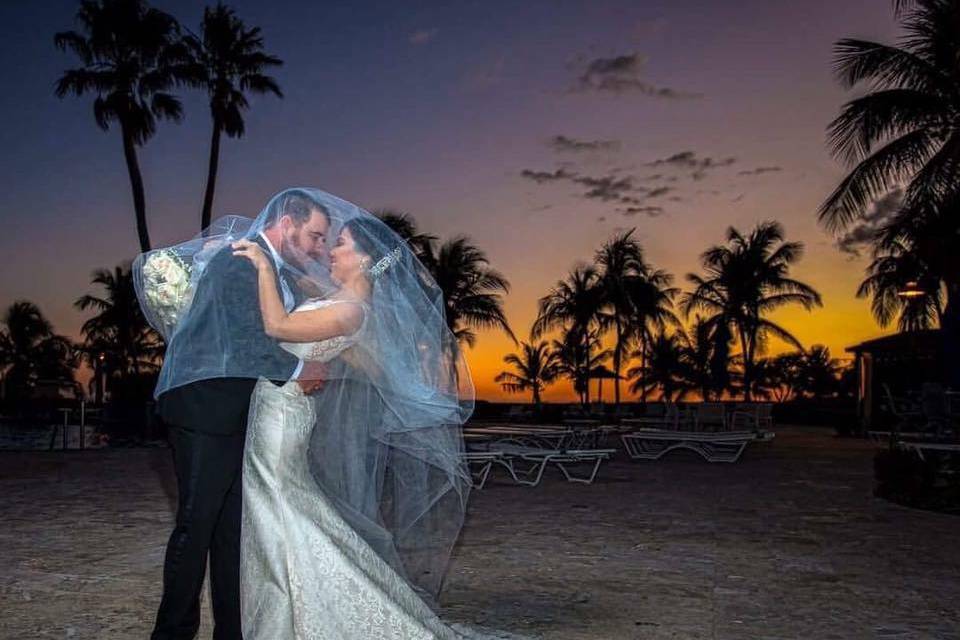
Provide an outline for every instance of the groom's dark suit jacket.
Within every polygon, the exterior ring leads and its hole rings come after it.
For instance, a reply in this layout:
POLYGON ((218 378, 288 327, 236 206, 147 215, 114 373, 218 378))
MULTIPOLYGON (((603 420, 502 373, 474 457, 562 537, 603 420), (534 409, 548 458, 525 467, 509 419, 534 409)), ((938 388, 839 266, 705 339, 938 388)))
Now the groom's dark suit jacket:
MULTIPOLYGON (((188 314, 167 348, 166 360, 176 366, 190 366, 191 361, 205 369, 221 366, 227 377, 208 378, 173 388, 161 394, 158 400, 158 411, 166 423, 216 435, 235 435, 245 430, 250 397, 258 377, 263 376, 282 384, 294 373, 299 359, 279 347, 277 341, 265 334, 259 304, 256 268, 245 258, 234 256, 230 247, 218 251, 205 268, 188 314), (205 358, 221 359, 217 363, 197 362, 205 358), (219 324, 218 331, 210 331, 213 322, 219 324)), ((285 279, 298 305, 301 301, 301 295, 290 272, 284 268, 277 276, 278 291, 281 277, 285 279)), ((258 236, 255 240, 270 256, 270 251, 263 239, 258 236)))

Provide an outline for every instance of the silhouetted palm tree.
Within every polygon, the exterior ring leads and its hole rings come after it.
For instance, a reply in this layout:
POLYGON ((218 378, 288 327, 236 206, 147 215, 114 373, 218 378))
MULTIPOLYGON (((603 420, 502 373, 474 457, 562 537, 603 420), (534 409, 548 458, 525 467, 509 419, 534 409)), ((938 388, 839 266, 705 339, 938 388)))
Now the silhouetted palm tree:
POLYGON ((95 94, 93 106, 96 123, 104 130, 108 130, 111 122, 117 122, 120 128, 124 154, 132 190, 140 248, 144 252, 150 249, 143 181, 136 150, 154 135, 158 117, 179 121, 182 114, 181 103, 170 91, 181 77, 178 71, 183 60, 183 48, 177 45, 178 25, 172 16, 150 7, 142 0, 83 0, 76 15, 81 30, 56 33, 54 41, 59 49, 72 51, 81 61, 82 67, 67 70, 57 82, 55 90, 57 96, 95 94))
MULTIPOLYGON (((692 388, 697 391, 703 400, 710 401, 714 393, 721 394, 724 388, 716 388, 715 377, 713 373, 715 342, 711 325, 698 315, 688 330, 678 327, 676 335, 680 345, 683 364, 689 378, 689 382, 692 388)), ((722 366, 727 367, 725 361, 722 366)))
MULTIPOLYGON (((566 345, 564 356, 575 355, 580 359, 572 375, 583 376, 593 367, 587 365, 593 358, 592 353, 595 346, 599 344, 599 336, 609 319, 603 310, 603 291, 599 285, 600 277, 597 269, 590 265, 578 265, 568 274, 567 278, 558 282, 539 302, 538 316, 534 323, 532 334, 537 339, 549 331, 558 330, 563 331, 562 344, 566 345)), ((589 398, 588 386, 585 397, 589 398)))
POLYGON ((799 341, 784 328, 764 317, 769 312, 790 304, 799 304, 808 310, 822 304, 819 294, 808 285, 788 277, 789 268, 802 255, 802 243, 784 241, 784 230, 778 222, 760 223, 747 237, 731 226, 727 232, 727 244, 712 247, 702 254, 701 261, 707 276, 688 274, 687 278, 694 286, 694 290, 684 295, 681 306, 686 314, 699 309, 712 314, 707 320, 718 333, 725 326, 735 330, 739 339, 743 369, 743 391, 745 400, 751 399, 752 371, 756 356, 760 354, 768 337, 772 335, 801 349, 799 341))
POLYGON ((893 2, 906 34, 898 46, 848 38, 837 43, 835 65, 838 78, 847 87, 866 85, 868 93, 847 103, 830 126, 832 152, 854 167, 820 208, 820 220, 834 231, 855 222, 879 196, 896 187, 904 186, 903 202, 890 229, 881 232, 887 244, 908 238, 907 247, 916 252, 934 277, 941 277, 946 293, 940 332, 948 385, 960 385, 960 261, 960 186, 960 68, 956 62, 960 53, 960 4, 954 0, 920 0, 893 2), (929 231, 933 226, 941 229, 935 235, 929 231))
POLYGON ((899 47, 857 39, 843 39, 836 44, 835 73, 845 87, 851 88, 864 83, 871 91, 845 104, 840 114, 830 125, 830 147, 835 156, 856 166, 820 207, 820 219, 831 228, 840 228, 858 219, 874 201, 890 189, 905 181, 904 204, 908 209, 922 202, 939 200, 956 191, 960 172, 960 94, 957 88, 960 72, 957 65, 960 37, 960 5, 954 0, 924 0, 904 14, 903 26, 907 33, 899 47))
POLYGON ((754 378, 753 384, 754 392, 757 396, 781 402, 787 401, 796 395, 797 389, 800 382, 800 372, 803 356, 802 352, 792 352, 768 358, 761 358, 756 361, 753 374, 754 378))
POLYGON ((888 244, 878 249, 873 260, 867 268, 867 276, 857 290, 857 297, 872 297, 871 310, 878 323, 882 326, 889 325, 896 317, 899 330, 906 331, 932 328, 940 324, 942 312, 942 281, 935 276, 908 242, 900 239, 895 239, 888 244), (902 295, 913 283, 915 295, 902 295))
POLYGON ((208 171, 201 218, 201 229, 206 229, 210 224, 218 167, 221 133, 233 138, 243 137, 245 129, 243 113, 249 106, 246 93, 283 95, 275 79, 264 73, 268 68, 283 65, 281 59, 263 52, 263 39, 259 27, 247 28, 232 9, 219 2, 215 7, 206 7, 199 35, 190 34, 182 38, 192 59, 187 67, 191 84, 202 87, 207 91, 213 124, 208 171))
POLYGON ((521 349, 519 353, 512 353, 504 356, 504 363, 514 366, 514 371, 504 371, 497 375, 495 379, 506 392, 517 393, 528 391, 532 392, 532 400, 539 414, 542 405, 541 394, 545 387, 555 381, 559 374, 554 355, 545 341, 533 343, 520 342, 521 349))
POLYGON ((632 236, 634 228, 616 235, 604 243, 595 256, 595 261, 599 270, 599 285, 601 301, 608 309, 606 320, 614 329, 613 371, 617 376, 614 380, 615 405, 620 406, 620 376, 623 358, 628 349, 633 335, 632 324, 636 316, 631 295, 634 288, 631 284, 646 270, 640 245, 632 236))
POLYGON ((159 367, 158 361, 163 352, 163 343, 160 337, 149 325, 144 317, 134 289, 132 273, 129 266, 116 266, 112 272, 104 269, 96 270, 90 283, 104 287, 104 295, 100 296, 88 294, 81 296, 74 304, 80 310, 94 309, 99 313, 84 323, 81 329, 85 339, 83 350, 91 366, 98 372, 103 370, 108 376, 138 376, 143 373, 156 371, 159 367))
POLYGON ((434 248, 438 238, 432 235, 420 232, 413 216, 405 212, 392 209, 379 209, 373 213, 392 230, 407 242, 415 254, 425 265, 430 270, 433 265, 427 264, 434 256, 435 252, 434 248))
POLYGON ((463 237, 457 237, 445 242, 436 251, 431 245, 425 263, 443 294, 447 324, 458 341, 473 347, 476 341, 475 329, 501 329, 516 343, 516 338, 510 328, 503 309, 503 295, 509 292, 509 283, 505 277, 490 266, 486 254, 463 237))
POLYGON ((582 404, 587 406, 590 401, 589 385, 591 372, 605 364, 612 356, 611 350, 603 350, 597 332, 590 333, 586 340, 581 336, 579 331, 566 331, 560 340, 555 340, 551 343, 558 375, 569 379, 582 404))
MULTIPOLYGON (((639 366, 632 367, 627 374, 628 378, 635 380, 630 389, 634 393, 640 393, 645 397, 646 393, 660 388, 662 399, 669 402, 681 398, 694 388, 689 371, 686 366, 682 343, 676 336, 660 332, 653 339, 639 366)), ((638 353, 634 357, 640 358, 638 353)))
MULTIPOLYGON (((679 290, 671 286, 673 277, 665 271, 649 269, 645 264, 643 270, 627 283, 627 295, 633 315, 630 325, 631 336, 639 345, 633 356, 641 360, 639 370, 642 377, 644 369, 643 361, 655 334, 662 333, 668 325, 678 325, 679 321, 673 311, 673 300, 679 290)), ((641 402, 646 400, 646 386, 642 384, 638 388, 641 394, 641 402)))
POLYGON ((809 397, 820 398, 831 396, 839 391, 839 380, 842 367, 839 360, 832 358, 829 349, 823 345, 812 345, 810 349, 803 353, 800 359, 797 391, 809 397))
POLYGON ((28 397, 38 381, 46 379, 68 382, 73 380, 73 371, 77 363, 73 346, 67 338, 55 334, 50 323, 33 302, 19 301, 14 303, 7 309, 3 319, 5 328, 0 331, 0 367, 3 371, 3 389, 5 398, 22 399, 28 397))

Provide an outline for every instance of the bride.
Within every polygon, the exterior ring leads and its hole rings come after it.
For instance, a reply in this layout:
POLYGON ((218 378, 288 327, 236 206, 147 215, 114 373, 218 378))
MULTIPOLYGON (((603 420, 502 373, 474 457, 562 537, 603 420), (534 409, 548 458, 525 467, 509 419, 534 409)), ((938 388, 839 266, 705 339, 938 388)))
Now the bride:
POLYGON ((233 243, 234 253, 256 265, 260 307, 265 331, 300 359, 325 363, 324 388, 309 396, 293 381, 281 386, 261 378, 252 396, 242 477, 244 507, 241 534, 241 605, 243 636, 247 639, 351 639, 378 640, 504 638, 516 636, 444 624, 432 610, 452 548, 461 527, 469 485, 460 427, 472 410, 473 389, 463 359, 445 322, 443 300, 435 283, 401 238, 371 215, 355 207, 332 215, 342 226, 330 254, 330 276, 336 288, 332 294, 302 303, 289 314, 285 309, 270 259, 259 245, 246 239, 233 243))

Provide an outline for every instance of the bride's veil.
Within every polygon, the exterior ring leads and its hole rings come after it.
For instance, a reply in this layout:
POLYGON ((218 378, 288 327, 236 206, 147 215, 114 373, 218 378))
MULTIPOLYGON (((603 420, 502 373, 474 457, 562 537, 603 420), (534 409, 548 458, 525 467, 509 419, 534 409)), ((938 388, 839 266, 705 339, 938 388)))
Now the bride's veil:
POLYGON ((317 420, 311 440, 309 455, 311 470, 325 496, 334 501, 344 518, 384 560, 406 578, 429 602, 439 591, 453 545, 462 525, 470 478, 463 459, 462 425, 473 410, 474 389, 457 342, 446 322, 444 301, 438 285, 405 241, 378 219, 361 209, 342 210, 332 209, 350 235, 357 251, 369 258, 370 299, 365 302, 366 318, 353 346, 330 364, 327 383, 314 397, 317 420))

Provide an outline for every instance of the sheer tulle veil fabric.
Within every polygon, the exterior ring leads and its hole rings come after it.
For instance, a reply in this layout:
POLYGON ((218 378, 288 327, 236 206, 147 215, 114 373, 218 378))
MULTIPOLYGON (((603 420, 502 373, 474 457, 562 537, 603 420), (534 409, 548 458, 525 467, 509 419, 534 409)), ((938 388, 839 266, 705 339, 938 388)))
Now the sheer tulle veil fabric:
MULTIPOLYGON (((347 228, 357 249, 368 258, 369 295, 354 302, 362 306, 365 318, 349 349, 327 364, 326 385, 311 397, 316 417, 308 450, 303 452, 319 490, 371 547, 430 602, 439 591, 452 548, 462 526, 469 486, 461 427, 472 412, 475 390, 457 342, 446 324, 442 294, 433 278, 404 241, 368 211, 318 189, 288 189, 275 196, 255 219, 233 216, 218 219, 209 229, 189 242, 141 255, 134 263, 136 289, 148 319, 170 342, 181 338, 193 307, 211 303, 205 297, 216 297, 216 304, 231 304, 231 296, 250 295, 249 290, 232 292, 228 283, 213 287, 205 284, 204 273, 216 260, 245 260, 231 255, 230 243, 241 238, 255 239, 284 212, 291 198, 307 200, 325 211, 330 223, 328 242, 332 243, 347 228)), ((166 361, 156 393, 196 380, 228 376, 283 379, 286 373, 270 370, 270 364, 253 358, 226 357, 224 351, 245 343, 238 333, 252 328, 225 324, 190 333, 190 340, 203 340, 201 347, 176 351, 177 361, 166 361)), ((285 266, 302 297, 345 298, 326 265, 300 256, 285 266)))

